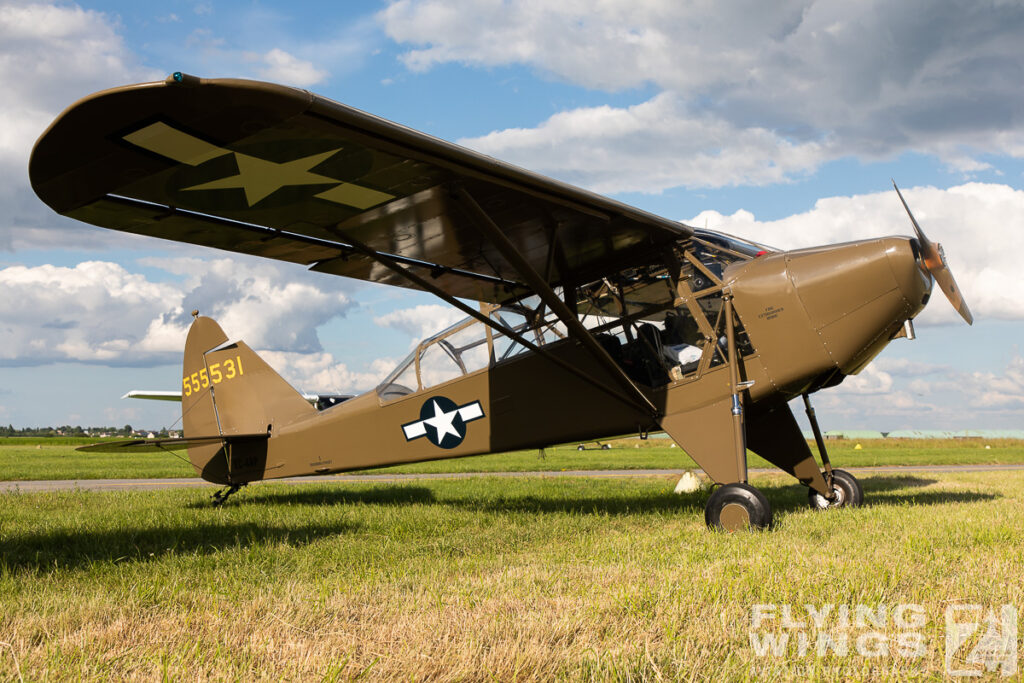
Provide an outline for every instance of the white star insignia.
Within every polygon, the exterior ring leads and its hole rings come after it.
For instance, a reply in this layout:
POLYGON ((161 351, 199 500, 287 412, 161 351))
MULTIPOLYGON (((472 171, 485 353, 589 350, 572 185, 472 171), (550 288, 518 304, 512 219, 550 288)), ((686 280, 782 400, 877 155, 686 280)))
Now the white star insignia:
POLYGON ((464 405, 455 407, 448 411, 443 410, 439 401, 432 398, 424 404, 421 414, 432 412, 434 416, 422 418, 402 425, 403 432, 407 442, 426 436, 429 440, 428 426, 434 430, 436 438, 430 440, 439 446, 450 436, 455 437, 454 445, 446 446, 450 448, 458 445, 465 437, 465 430, 461 433, 455 426, 454 421, 458 415, 464 424, 485 417, 480 401, 473 401, 464 405))
POLYGON ((442 443, 449 433, 457 438, 461 438, 461 436, 454 426, 453 421, 455 417, 459 412, 458 408, 448 412, 443 412, 438 404, 435 400, 433 403, 434 417, 423 420, 424 423, 432 427, 436 430, 438 443, 442 443))

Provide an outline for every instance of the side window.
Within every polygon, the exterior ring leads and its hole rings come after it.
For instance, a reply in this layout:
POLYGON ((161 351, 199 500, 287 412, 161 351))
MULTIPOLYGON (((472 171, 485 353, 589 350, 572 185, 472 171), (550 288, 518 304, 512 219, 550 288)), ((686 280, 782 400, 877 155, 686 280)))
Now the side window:
POLYGON ((566 338, 567 334, 564 323, 563 323, 552 316, 547 320, 537 329, 537 335, 541 344, 551 344, 566 338))
POLYGON ((426 388, 460 377, 463 373, 463 369, 450 343, 446 339, 441 339, 427 345, 420 350, 419 361, 419 369, 422 386, 426 388))
POLYGON ((378 395, 383 401, 387 401, 411 394, 420 389, 416 371, 415 356, 416 350, 399 364, 377 388, 378 395))
MULTIPOLYGON (((525 315, 516 311, 505 309, 500 309, 491 313, 492 318, 504 326, 515 331, 531 341, 535 341, 527 331, 528 323, 525 315)), ((514 340, 496 331, 493 336, 494 350, 494 361, 497 363, 529 350, 514 340)))
POLYGON ((483 323, 476 322, 445 338, 443 341, 448 343, 450 349, 455 355, 466 373, 470 373, 487 367, 490 359, 485 329, 483 323))

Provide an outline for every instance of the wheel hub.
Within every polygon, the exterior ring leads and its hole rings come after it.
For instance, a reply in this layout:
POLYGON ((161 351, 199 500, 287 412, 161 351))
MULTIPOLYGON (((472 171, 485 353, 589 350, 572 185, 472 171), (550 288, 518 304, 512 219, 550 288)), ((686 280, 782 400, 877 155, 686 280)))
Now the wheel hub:
POLYGON ((831 507, 841 507, 845 504, 846 500, 845 492, 838 485, 833 485, 832 490, 833 496, 830 500, 819 493, 814 492, 814 505, 820 509, 825 509, 831 507))
POLYGON ((727 531, 735 531, 748 528, 750 525, 750 518, 749 511, 742 505, 735 503, 729 503, 723 507, 719 517, 723 528, 727 531))

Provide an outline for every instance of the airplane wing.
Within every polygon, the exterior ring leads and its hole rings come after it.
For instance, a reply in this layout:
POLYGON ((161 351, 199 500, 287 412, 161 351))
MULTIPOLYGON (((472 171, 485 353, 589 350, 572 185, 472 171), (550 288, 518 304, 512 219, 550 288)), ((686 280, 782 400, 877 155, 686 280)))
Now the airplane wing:
POLYGON ((510 250, 494 248, 494 233, 480 228, 484 215, 549 286, 586 283, 644 260, 653 248, 693 234, 691 228, 592 193, 546 178, 301 90, 256 81, 203 79, 176 73, 165 81, 122 87, 89 96, 68 108, 37 141, 30 163, 31 184, 41 199, 60 214, 107 228, 299 263, 316 271, 415 288, 419 286, 381 263, 381 254, 453 297, 500 303, 536 290, 505 257, 510 250))

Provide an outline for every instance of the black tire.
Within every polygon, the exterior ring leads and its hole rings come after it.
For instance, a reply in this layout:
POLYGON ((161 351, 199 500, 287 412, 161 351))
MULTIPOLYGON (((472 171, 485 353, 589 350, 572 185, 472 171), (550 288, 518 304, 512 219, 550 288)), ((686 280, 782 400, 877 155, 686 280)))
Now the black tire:
POLYGON ((582 451, 586 450, 584 445, 581 444, 577 446, 577 451, 582 451))
POLYGON ((602 450, 610 450, 611 448, 610 444, 602 444, 601 447, 602 450))
POLYGON ((835 499, 830 501, 813 489, 809 489, 808 501, 811 507, 820 510, 847 507, 859 507, 863 502, 863 490, 858 480, 846 470, 836 469, 833 472, 833 490, 835 494, 835 499))
POLYGON ((745 483, 732 483, 723 485, 712 494, 706 503, 705 518, 706 523, 710 528, 732 532, 746 528, 755 529, 765 529, 772 525, 772 512, 768 500, 759 490, 745 483))

